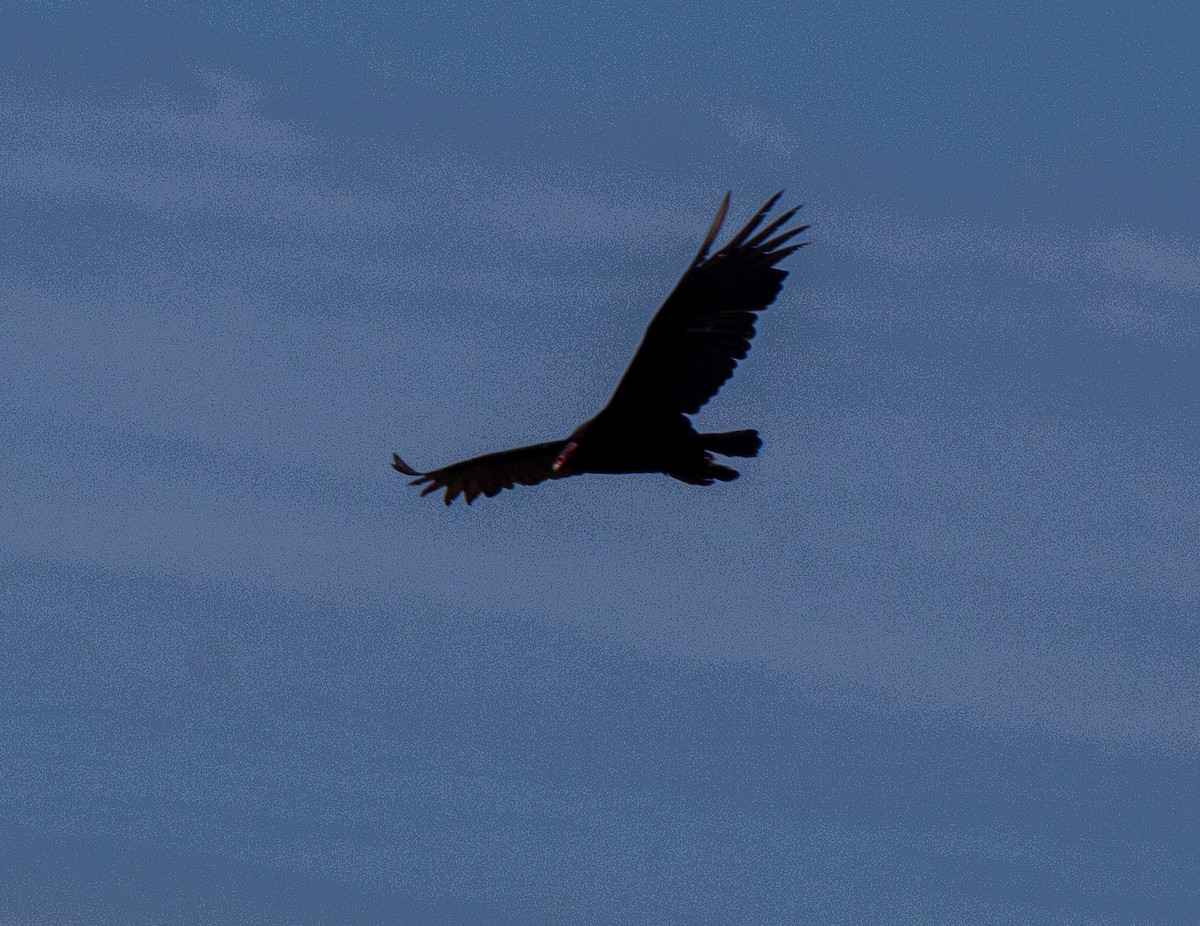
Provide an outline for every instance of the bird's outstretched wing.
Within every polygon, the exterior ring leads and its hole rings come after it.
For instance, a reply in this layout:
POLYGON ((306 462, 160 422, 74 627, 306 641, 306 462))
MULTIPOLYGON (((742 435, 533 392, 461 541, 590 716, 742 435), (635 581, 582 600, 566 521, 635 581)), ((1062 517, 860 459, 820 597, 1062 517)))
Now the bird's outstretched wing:
POLYGON ((511 489, 516 485, 534 485, 548 479, 565 477, 569 472, 555 473, 552 468, 555 461, 566 445, 566 441, 552 441, 483 455, 423 473, 413 469, 396 454, 392 455, 392 467, 403 474, 415 477, 409 484, 416 485, 426 484, 421 493, 422 497, 445 487, 444 502, 447 506, 461 494, 469 506, 480 494, 490 497, 494 496, 504 489, 511 489))
POLYGON ((759 228, 783 193, 775 193, 730 241, 709 256, 729 205, 730 196, 727 192, 695 257, 654 316, 605 410, 635 412, 649 407, 668 412, 694 414, 717 393, 749 350, 757 314, 775 300, 788 273, 774 265, 809 242, 787 243, 810 226, 786 227, 800 207, 796 206, 759 228))

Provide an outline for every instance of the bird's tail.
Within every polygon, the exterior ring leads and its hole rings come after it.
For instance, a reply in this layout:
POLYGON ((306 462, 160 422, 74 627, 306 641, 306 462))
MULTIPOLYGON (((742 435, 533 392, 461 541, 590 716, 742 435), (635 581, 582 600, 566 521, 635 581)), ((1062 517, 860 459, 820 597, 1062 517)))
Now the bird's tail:
POLYGON ((746 429, 729 432, 709 433, 700 435, 704 449, 726 456, 743 457, 755 457, 760 449, 762 442, 756 429, 746 429))

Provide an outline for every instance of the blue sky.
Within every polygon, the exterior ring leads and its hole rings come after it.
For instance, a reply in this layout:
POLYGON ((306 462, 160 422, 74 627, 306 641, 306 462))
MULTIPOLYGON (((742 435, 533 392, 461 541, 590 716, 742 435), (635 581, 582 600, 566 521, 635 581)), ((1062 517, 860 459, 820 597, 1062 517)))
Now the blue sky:
POLYGON ((1172 924, 1197 922, 1200 519, 1194 398, 1200 385, 1200 179, 1194 159, 1200 80, 1189 46, 1197 14, 1184 6, 941 7, 647 4, 578 9, 502 3, 438 9, 55 4, 6 14, 0 37, 1 318, 0 662, 4 674, 0 840, 16 848, 0 877, 3 922, 1172 924), (705 490, 654 477, 576 479, 449 509, 416 495, 386 465, 393 449, 419 467, 564 434, 602 403, 727 188, 738 221, 780 186, 805 205, 814 244, 788 261, 792 275, 736 377, 698 419, 707 430, 758 426, 766 445, 738 482, 705 490))

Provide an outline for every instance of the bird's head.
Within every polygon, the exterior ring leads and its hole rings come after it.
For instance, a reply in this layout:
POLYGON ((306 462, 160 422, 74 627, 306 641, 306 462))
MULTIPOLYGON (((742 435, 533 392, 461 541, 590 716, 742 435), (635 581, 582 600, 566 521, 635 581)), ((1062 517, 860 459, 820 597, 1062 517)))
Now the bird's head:
MULTIPOLYGON (((576 465, 569 465, 569 461, 576 455, 581 445, 584 441, 592 425, 592 419, 588 419, 576 427, 566 439, 562 448, 552 465, 552 472, 557 476, 565 469, 573 469, 576 473, 580 471, 576 465)), ((589 456, 585 450, 584 457, 589 456)))
POLYGON ((552 465, 552 472, 558 474, 567 464, 569 460, 579 446, 578 442, 574 440, 568 440, 552 465))

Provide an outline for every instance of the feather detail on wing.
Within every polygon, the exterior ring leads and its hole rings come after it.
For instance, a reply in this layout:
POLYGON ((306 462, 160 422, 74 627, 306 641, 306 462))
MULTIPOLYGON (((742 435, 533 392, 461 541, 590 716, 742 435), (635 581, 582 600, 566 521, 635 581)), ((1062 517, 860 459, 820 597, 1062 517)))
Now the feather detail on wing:
POLYGON ((483 455, 427 472, 416 471, 393 452, 391 466, 400 473, 415 477, 409 484, 424 485, 421 496, 445 488, 444 503, 448 505, 461 494, 469 506, 480 494, 491 498, 504 489, 511 489, 516 485, 533 485, 549 479, 565 477, 569 472, 555 473, 552 468, 555 460, 566 445, 566 441, 552 441, 483 455))
POLYGON ((788 273, 775 265, 809 242, 788 243, 810 226, 787 227, 801 206, 788 210, 763 226, 764 221, 783 193, 774 194, 730 241, 709 256, 730 202, 728 192, 724 198, 696 256, 653 317, 634 356, 605 409, 633 410, 650 407, 674 413, 694 414, 719 391, 748 352, 755 330, 756 315, 775 300, 788 273))

